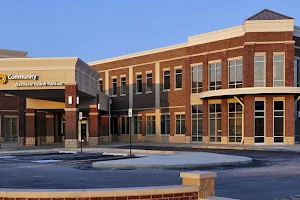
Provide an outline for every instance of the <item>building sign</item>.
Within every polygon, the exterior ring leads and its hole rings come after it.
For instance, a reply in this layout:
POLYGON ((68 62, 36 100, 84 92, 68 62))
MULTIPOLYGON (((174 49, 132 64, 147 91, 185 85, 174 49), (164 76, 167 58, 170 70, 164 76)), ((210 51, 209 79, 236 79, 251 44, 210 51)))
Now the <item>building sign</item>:
MULTIPOLYGON (((7 80, 32 80, 37 81, 39 78, 39 76, 33 74, 25 75, 19 75, 7 74, 9 75, 4 74, 0 74, 0 84, 5 84, 9 81, 7 80)), ((16 85, 14 86, 19 87, 37 87, 54 86, 62 86, 65 84, 61 82, 18 82, 14 84, 16 85)))

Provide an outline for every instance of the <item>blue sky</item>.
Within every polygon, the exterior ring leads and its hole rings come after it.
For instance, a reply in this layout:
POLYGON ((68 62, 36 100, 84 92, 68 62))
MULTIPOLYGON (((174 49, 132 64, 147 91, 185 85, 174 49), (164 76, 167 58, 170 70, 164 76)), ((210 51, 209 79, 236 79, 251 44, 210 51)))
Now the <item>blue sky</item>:
POLYGON ((37 57, 54 57, 77 56, 88 62, 160 47, 186 42, 189 36, 242 24, 245 19, 265 8, 296 18, 296 24, 300 26, 300 0, 211 0, 207 1, 197 0, 50 0, 46 1, 36 0, 1 0, 0 8, 1 42, 0 48, 7 49, 24 50, 29 52, 28 56, 37 57))

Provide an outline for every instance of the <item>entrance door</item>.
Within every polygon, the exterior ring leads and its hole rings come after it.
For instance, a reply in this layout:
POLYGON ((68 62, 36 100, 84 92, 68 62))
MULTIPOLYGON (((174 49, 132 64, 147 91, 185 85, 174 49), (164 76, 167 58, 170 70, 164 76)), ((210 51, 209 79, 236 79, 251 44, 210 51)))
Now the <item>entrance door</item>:
POLYGON ((265 101, 255 101, 255 125, 254 123, 255 129, 255 134, 254 141, 255 139, 255 144, 264 144, 265 134, 265 101))
POLYGON ((78 122, 78 137, 79 141, 84 140, 85 145, 88 141, 89 135, 89 130, 88 132, 89 127, 88 126, 88 121, 85 117, 85 119, 78 122))
POLYGON ((6 117, 4 119, 4 131, 5 141, 18 141, 18 118, 14 117, 10 118, 6 117))

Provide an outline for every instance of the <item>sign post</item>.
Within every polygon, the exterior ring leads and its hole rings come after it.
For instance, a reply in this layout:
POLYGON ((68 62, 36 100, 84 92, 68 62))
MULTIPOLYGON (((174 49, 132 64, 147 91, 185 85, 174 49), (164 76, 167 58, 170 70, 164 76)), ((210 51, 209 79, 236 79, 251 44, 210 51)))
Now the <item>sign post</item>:
POLYGON ((133 151, 131 150, 132 148, 131 131, 131 124, 132 112, 132 108, 129 108, 128 110, 129 124, 129 133, 130 147, 130 152, 129 156, 133 155, 132 154, 131 152, 133 151))
MULTIPOLYGON (((80 141, 81 152, 82 154, 82 149, 83 141, 81 133, 80 135, 81 136, 80 141)), ((83 118, 83 113, 81 112, 79 112, 79 121, 81 121, 83 118)), ((82 123, 80 123, 80 124, 81 124, 82 123)))

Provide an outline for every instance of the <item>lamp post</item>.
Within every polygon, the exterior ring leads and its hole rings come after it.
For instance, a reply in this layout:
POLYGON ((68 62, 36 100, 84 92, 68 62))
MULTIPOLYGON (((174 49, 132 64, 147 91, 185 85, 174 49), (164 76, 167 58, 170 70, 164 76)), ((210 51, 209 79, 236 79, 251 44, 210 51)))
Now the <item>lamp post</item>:
POLYGON ((130 151, 129 156, 132 156, 132 152, 131 154, 132 150, 132 146, 131 133, 131 124, 132 112, 132 108, 129 108, 128 110, 129 124, 129 138, 130 146, 129 144, 130 148, 130 151))

